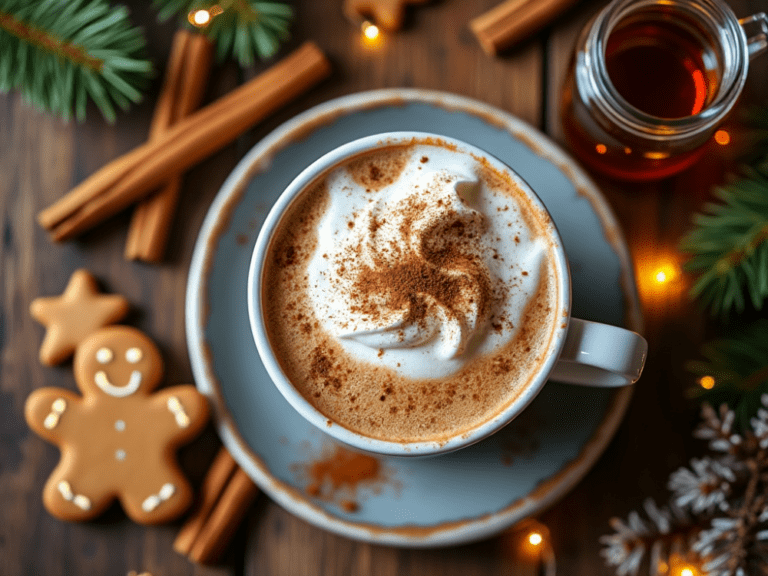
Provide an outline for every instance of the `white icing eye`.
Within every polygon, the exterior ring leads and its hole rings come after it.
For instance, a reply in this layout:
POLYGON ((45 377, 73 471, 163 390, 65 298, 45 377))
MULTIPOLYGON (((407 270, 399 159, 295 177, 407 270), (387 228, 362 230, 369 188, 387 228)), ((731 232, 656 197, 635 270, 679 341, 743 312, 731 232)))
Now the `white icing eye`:
POLYGON ((111 362, 114 356, 112 350, 103 346, 102 348, 98 349, 96 353, 96 358, 99 363, 104 364, 111 362))
POLYGON ((143 355, 141 350, 137 347, 133 347, 126 351, 126 360, 130 363, 137 363, 142 359, 143 355))

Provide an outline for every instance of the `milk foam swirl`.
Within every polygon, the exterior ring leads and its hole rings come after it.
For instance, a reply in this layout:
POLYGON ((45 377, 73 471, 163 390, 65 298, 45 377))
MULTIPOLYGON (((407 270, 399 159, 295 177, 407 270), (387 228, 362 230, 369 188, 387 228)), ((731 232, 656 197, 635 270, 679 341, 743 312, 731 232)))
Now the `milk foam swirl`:
POLYGON ((356 259, 358 263, 351 282, 338 279, 337 284, 348 307, 351 330, 340 333, 338 337, 351 340, 377 350, 419 346, 438 338, 435 352, 439 358, 454 358, 463 352, 468 341, 486 321, 490 303, 490 278, 479 249, 484 227, 484 216, 469 206, 467 200, 477 195, 480 183, 472 174, 422 172, 411 186, 403 186, 390 196, 380 198, 364 210, 349 237, 332 257, 337 269, 356 259))
POLYGON ((438 378, 457 372, 475 355, 489 352, 512 340, 526 304, 537 292, 540 268, 547 249, 543 241, 528 227, 514 198, 493 190, 481 176, 482 168, 474 157, 438 146, 418 145, 396 181, 378 190, 367 187, 342 166, 327 175, 325 188, 331 199, 317 229, 317 246, 307 268, 309 295, 316 315, 329 335, 333 336, 353 356, 415 378, 438 378))

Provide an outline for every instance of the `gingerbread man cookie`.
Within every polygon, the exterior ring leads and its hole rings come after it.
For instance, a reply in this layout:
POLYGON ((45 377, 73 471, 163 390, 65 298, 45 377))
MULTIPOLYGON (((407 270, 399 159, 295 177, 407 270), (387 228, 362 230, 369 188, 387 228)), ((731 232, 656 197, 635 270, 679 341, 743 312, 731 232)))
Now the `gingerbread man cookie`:
POLYGON ((137 329, 126 326, 113 326, 98 330, 86 338, 76 349, 73 372, 83 397, 63 389, 45 388, 35 391, 26 401, 25 416, 28 424, 39 436, 61 448, 61 459, 45 485, 43 496, 45 506, 52 515, 65 520, 87 520, 99 515, 117 498, 130 518, 139 523, 152 524, 171 520, 186 509, 192 498, 192 490, 177 465, 174 454, 177 447, 193 438, 203 427, 209 415, 206 400, 192 385, 176 386, 153 393, 163 374, 163 363, 158 349, 148 337, 137 329))
POLYGON ((388 32, 395 32, 401 28, 404 20, 406 4, 423 4, 430 0, 345 0, 344 5, 344 11, 348 18, 354 22, 364 18, 371 18, 379 26, 388 32))

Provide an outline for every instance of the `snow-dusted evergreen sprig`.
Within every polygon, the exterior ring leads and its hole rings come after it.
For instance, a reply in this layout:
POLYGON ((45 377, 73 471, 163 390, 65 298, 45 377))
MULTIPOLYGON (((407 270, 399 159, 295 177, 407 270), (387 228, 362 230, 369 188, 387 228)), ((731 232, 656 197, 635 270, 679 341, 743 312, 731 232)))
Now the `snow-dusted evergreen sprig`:
POLYGON ((671 492, 670 504, 660 507, 650 500, 643 502, 647 519, 633 510, 626 521, 614 518, 609 522, 615 533, 600 538, 605 547, 601 552, 607 565, 615 568, 617 576, 635 576, 641 573, 655 576, 670 573, 672 565, 695 565, 706 576, 768 576, 768 393, 760 397, 762 407, 750 421, 751 429, 739 434, 733 431, 736 414, 724 405, 717 411, 707 404, 702 407, 702 425, 694 432, 694 436, 708 441, 713 454, 692 460, 688 467, 681 468, 671 474, 668 485, 671 492))
POLYGON ((733 432, 733 426, 735 419, 735 413, 724 404, 720 408, 719 414, 710 404, 704 404, 702 408, 702 424, 694 431, 693 436, 700 439, 704 439, 709 441, 709 448, 714 451, 735 454, 742 443, 743 439, 741 435, 733 432))
POLYGON ((731 486, 737 479, 735 471, 729 466, 723 464, 717 460, 705 457, 700 459, 691 459, 690 468, 683 467, 672 473, 667 486, 673 493, 674 503, 683 508, 687 508, 696 514, 704 512, 711 513, 718 509, 725 511, 729 509, 728 497, 731 493, 731 486))
POLYGON ((613 534, 602 536, 599 541, 606 546, 600 551, 607 565, 615 567, 617 576, 637 575, 647 554, 648 573, 652 575, 662 574, 659 567, 669 563, 670 556, 679 556, 685 551, 691 549, 700 530, 684 510, 672 503, 668 506, 659 507, 652 499, 646 499, 643 504, 647 519, 643 519, 637 511, 631 511, 626 521, 616 518, 610 520, 611 527, 615 530, 613 534))
MULTIPOLYGON (((768 410, 761 408, 758 411, 756 416, 752 418, 750 422, 756 438, 759 444, 760 448, 764 449, 768 448, 768 410)), ((768 394, 763 394, 761 397, 761 402, 764 407, 768 407, 768 394)))

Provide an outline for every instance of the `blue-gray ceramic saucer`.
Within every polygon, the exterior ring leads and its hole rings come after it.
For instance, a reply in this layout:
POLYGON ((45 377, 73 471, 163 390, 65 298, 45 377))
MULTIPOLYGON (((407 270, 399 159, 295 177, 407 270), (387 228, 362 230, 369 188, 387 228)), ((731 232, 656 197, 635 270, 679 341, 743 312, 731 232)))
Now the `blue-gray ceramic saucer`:
POLYGON ((578 165, 548 138, 530 126, 503 111, 463 97, 432 91, 396 89, 352 94, 315 107, 279 127, 253 148, 226 180, 208 212, 197 241, 189 276, 186 309, 188 347, 197 386, 211 401, 222 440, 233 456, 264 492, 292 513, 318 526, 352 538, 384 544, 418 547, 453 545, 488 537, 554 503, 578 482, 599 457, 621 421, 632 393, 630 388, 613 390, 548 383, 531 405, 505 429, 486 440, 452 454, 424 459, 380 458, 387 482, 357 486, 355 511, 347 511, 338 498, 316 498, 308 495, 306 465, 332 449, 332 440, 302 418, 277 391, 263 367, 250 332, 246 298, 246 283, 251 255, 258 231, 270 208, 287 184, 305 167, 331 149, 362 136, 395 130, 426 131, 454 137, 484 149, 512 167, 527 181, 548 208, 562 236, 572 271, 573 316, 642 330, 640 310, 627 248, 615 219, 603 197, 578 165))

